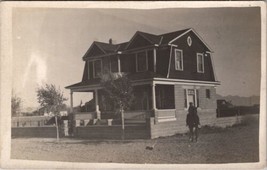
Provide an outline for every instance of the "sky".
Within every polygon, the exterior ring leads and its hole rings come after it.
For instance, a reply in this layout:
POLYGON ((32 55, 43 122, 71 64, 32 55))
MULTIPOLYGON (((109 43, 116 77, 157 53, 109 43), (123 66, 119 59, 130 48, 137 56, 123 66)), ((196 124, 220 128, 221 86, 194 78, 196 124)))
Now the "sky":
MULTIPOLYGON (((107 42, 111 37, 114 43, 120 43, 130 40, 136 31, 142 31, 154 34, 161 34, 193 27, 196 31, 213 50, 214 68, 216 72, 217 78, 222 84, 216 88, 218 94, 225 96, 230 95, 236 95, 248 97, 254 95, 260 95, 260 68, 261 58, 260 54, 261 50, 260 37, 260 9, 256 7, 242 8, 231 8, 180 8, 158 9, 96 9, 30 8, 17 8, 13 10, 12 24, 13 62, 13 90, 16 95, 22 98, 23 102, 23 107, 38 107, 36 91, 37 88, 45 83, 54 84, 60 88, 64 93, 65 97, 69 98, 70 91, 64 88, 67 86, 81 81, 84 67, 83 56, 90 46, 93 41, 98 41, 107 42)), ((74 94, 74 105, 79 105, 82 99, 84 103, 92 97, 90 93, 74 94)))

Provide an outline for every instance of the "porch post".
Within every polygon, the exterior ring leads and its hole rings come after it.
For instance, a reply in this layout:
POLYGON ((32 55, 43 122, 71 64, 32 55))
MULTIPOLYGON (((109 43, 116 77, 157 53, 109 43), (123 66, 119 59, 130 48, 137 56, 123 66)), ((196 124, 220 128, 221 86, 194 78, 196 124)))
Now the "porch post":
POLYGON ((153 62, 154 68, 154 72, 156 72, 156 48, 154 48, 153 51, 153 62))
POLYGON ((73 112, 73 92, 71 90, 70 95, 70 110, 72 114, 73 112))
POLYGON ((155 85, 153 82, 152 87, 152 109, 155 110, 156 110, 156 98, 155 89, 155 85))
POLYGON ((98 91, 96 88, 95 93, 95 105, 97 117, 97 119, 101 119, 99 108, 98 99, 98 91))
POLYGON ((154 113, 155 118, 154 116, 155 121, 154 119, 155 123, 159 122, 158 121, 158 118, 156 104, 156 93, 155 86, 156 86, 154 82, 152 84, 152 110, 154 113))
POLYGON ((120 60, 120 56, 118 56, 118 72, 121 73, 121 67, 120 60))

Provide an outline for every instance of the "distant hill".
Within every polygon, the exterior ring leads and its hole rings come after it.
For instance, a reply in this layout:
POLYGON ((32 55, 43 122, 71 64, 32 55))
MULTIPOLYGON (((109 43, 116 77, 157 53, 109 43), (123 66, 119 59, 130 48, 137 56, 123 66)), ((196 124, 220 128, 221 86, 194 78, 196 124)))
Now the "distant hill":
POLYGON ((244 97, 239 96, 235 95, 235 96, 230 95, 226 96, 222 96, 218 94, 217 95, 217 99, 225 99, 227 101, 231 101, 232 104, 236 106, 248 106, 259 105, 260 103, 260 96, 256 96, 244 97))

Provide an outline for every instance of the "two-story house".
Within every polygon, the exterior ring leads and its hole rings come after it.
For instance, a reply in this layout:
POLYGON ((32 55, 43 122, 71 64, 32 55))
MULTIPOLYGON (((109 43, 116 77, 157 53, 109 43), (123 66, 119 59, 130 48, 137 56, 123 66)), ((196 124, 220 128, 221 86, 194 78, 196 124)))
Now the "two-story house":
POLYGON ((213 62, 212 50, 196 32, 193 28, 158 35, 137 31, 130 41, 118 44, 113 44, 111 38, 109 43, 97 42, 93 42, 88 50, 83 57, 85 63, 84 70, 81 82, 65 87, 71 91, 71 107, 73 107, 73 92, 92 92, 94 97, 94 109, 80 117, 87 120, 92 119, 101 119, 101 115, 109 113, 113 109, 105 100, 100 82, 99 74, 105 69, 115 73, 125 72, 131 80, 134 88, 135 103, 130 111, 126 112, 126 119, 136 118, 149 121, 150 127, 150 137, 154 137, 170 135, 180 132, 185 131, 185 119, 189 103, 193 102, 198 109, 198 113, 202 124, 212 124, 213 118, 216 118, 216 86, 220 84, 216 78, 213 62))

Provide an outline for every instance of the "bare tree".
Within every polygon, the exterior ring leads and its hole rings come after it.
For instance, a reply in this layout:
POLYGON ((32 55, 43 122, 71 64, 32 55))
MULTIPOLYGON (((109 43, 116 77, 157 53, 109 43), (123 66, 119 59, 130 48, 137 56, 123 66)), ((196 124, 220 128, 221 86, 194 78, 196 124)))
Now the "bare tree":
POLYGON ((38 87, 37 92, 37 96, 39 104, 40 102, 41 107, 45 107, 48 111, 48 112, 52 112, 55 117, 55 120, 57 132, 57 142, 59 139, 59 133, 58 120, 58 116, 60 116, 60 111, 61 111, 64 106, 65 108, 64 101, 68 100, 66 99, 68 98, 64 98, 63 93, 60 89, 61 88, 56 88, 56 86, 52 84, 46 84, 46 85, 42 87, 38 87))
POLYGON ((124 138, 124 131, 125 127, 124 122, 124 113, 125 109, 129 108, 132 104, 134 99, 133 94, 133 89, 131 83, 131 82, 126 75, 121 73, 116 73, 106 72, 100 76, 101 78, 101 83, 104 88, 104 89, 106 92, 106 97, 109 98, 109 101, 112 101, 116 109, 118 109, 120 113, 121 117, 123 134, 123 140, 124 138))

